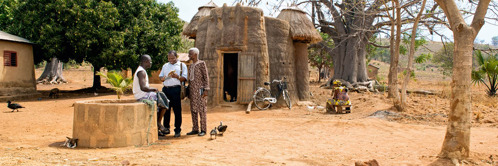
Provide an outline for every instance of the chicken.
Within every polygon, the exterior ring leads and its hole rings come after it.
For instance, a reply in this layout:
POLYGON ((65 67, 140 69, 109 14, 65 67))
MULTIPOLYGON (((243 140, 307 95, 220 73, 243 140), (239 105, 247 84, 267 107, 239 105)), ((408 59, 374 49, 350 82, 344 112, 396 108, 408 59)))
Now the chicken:
POLYGON ((77 145, 78 139, 67 137, 66 136, 66 141, 60 146, 65 146, 69 148, 75 148, 77 145))
POLYGON ((225 101, 230 102, 232 101, 232 98, 230 94, 226 91, 225 90, 225 94, 226 98, 225 101))
POLYGON ((212 131, 211 129, 210 136, 212 140, 212 136, 214 135, 216 140, 217 131, 217 127, 215 127, 212 131))
POLYGON ((227 129, 227 125, 223 125, 222 121, 220 121, 220 125, 217 127, 218 131, 220 134, 220 135, 224 135, 223 134, 226 130, 227 129))
POLYGON ((54 98, 52 99, 58 98, 60 90, 58 88, 54 88, 52 89, 51 89, 49 94, 49 98, 54 98))
POLYGON ((12 109, 12 111, 13 113, 16 109, 18 113, 19 110, 17 109, 22 108, 26 108, 16 103, 11 103, 11 101, 6 102, 8 103, 8 108, 12 109))

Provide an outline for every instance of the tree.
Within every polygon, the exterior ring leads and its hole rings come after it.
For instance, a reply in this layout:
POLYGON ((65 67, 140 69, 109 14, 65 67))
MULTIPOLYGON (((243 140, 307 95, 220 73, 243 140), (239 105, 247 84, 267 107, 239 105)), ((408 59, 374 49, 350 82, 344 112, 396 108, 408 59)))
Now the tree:
POLYGON ((475 53, 479 67, 477 70, 473 70, 472 73, 472 82, 475 84, 479 84, 481 83, 485 85, 487 89, 487 94, 490 96, 495 96, 497 92, 498 88, 498 54, 484 56, 479 49, 475 53), (486 79, 487 81, 489 83, 486 83, 486 79))
POLYGON ((66 1, 62 0, 52 1, 44 0, 40 1, 34 0, 27 0, 21 2, 14 11, 14 15, 13 24, 6 29, 12 33, 21 36, 30 40, 36 44, 34 48, 35 58, 35 63, 39 63, 43 60, 50 60, 38 81, 56 83, 65 81, 62 76, 62 61, 66 62, 71 59, 77 62, 81 62, 87 58, 87 54, 81 52, 95 52, 95 50, 90 50, 86 48, 93 43, 102 43, 102 49, 107 49, 110 41, 115 38, 107 32, 113 28, 117 21, 112 19, 117 16, 117 11, 113 10, 112 4, 104 1, 99 2, 90 0, 74 1, 66 1), (96 38, 101 37, 98 39, 88 40, 89 36, 96 38), (98 40, 103 38, 106 37, 106 40, 98 40))
MULTIPOLYGON (((405 70, 406 72, 401 91, 401 103, 400 107, 402 111, 403 110, 405 109, 406 101, 406 89, 411 76, 413 71, 414 54, 418 47, 424 44, 425 44, 425 40, 416 40, 416 39, 418 24, 423 13, 426 2, 426 0, 423 0, 420 11, 415 19, 413 26, 411 35, 409 36, 410 40, 410 45, 408 61, 407 69, 405 70)), ((404 37, 404 42, 408 44, 408 39, 404 37)))
POLYGON ((451 73, 453 66, 453 56, 454 44, 453 42, 445 44, 443 43, 443 48, 442 48, 435 53, 433 58, 432 61, 433 62, 439 64, 443 69, 443 74, 446 75, 451 75, 451 73))
POLYGON ((492 43, 494 46, 498 46, 498 36, 494 36, 493 38, 492 36, 492 43))
MULTIPOLYGON (((308 57, 311 64, 311 66, 317 67, 320 74, 320 71, 321 73, 323 67, 332 67, 333 63, 332 58, 328 52, 331 51, 329 48, 332 48, 334 44, 332 39, 328 35, 324 33, 320 33, 322 37, 322 41, 318 43, 310 45, 308 51, 309 52, 308 57)), ((322 81, 320 76, 319 75, 319 79, 318 82, 322 81)))
POLYGON ((454 162, 469 157, 470 147, 470 129, 471 125, 470 120, 471 110, 471 92, 470 87, 471 83, 472 61, 473 42, 485 22, 484 18, 487 12, 490 0, 479 0, 471 25, 466 23, 455 1, 453 0, 436 0, 437 4, 441 7, 448 19, 450 30, 452 30, 455 44, 454 52, 453 69, 452 83, 451 85, 452 91, 447 129, 441 151, 439 156, 445 158, 451 158, 454 162))
MULTIPOLYGON (((35 51, 35 63, 54 58, 66 62, 71 59, 77 62, 87 61, 93 65, 95 74, 102 66, 111 69, 119 69, 136 68, 138 64, 138 57, 142 54, 151 54, 155 63, 151 68, 156 69, 166 61, 165 55, 170 50, 179 48, 181 28, 184 24, 178 17, 178 9, 174 7, 173 3, 161 4, 153 0, 116 1, 82 0, 77 1, 71 0, 58 0, 54 1, 42 0, 27 0, 20 3, 14 11, 14 24, 7 29, 12 33, 26 38, 37 44, 35 51)), ((50 67, 60 64, 48 65, 49 73, 61 73, 62 67, 50 67)), ((99 75, 94 75, 93 89, 101 86, 99 75)), ((57 80, 57 78, 42 78, 38 79, 57 80)), ((51 76, 58 74, 41 74, 51 76)))

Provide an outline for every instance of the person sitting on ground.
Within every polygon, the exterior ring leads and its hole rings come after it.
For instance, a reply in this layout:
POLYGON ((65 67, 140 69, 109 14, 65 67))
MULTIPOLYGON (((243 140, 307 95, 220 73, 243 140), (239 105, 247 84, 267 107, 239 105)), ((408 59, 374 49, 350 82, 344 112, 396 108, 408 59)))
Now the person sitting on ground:
POLYGON ((332 85, 333 90, 332 93, 333 105, 350 105, 350 102, 349 97, 347 93, 349 89, 343 86, 342 87, 342 82, 338 80, 334 80, 336 81, 333 81, 333 87, 332 85))
POLYGON ((163 93, 158 91, 158 89, 149 86, 149 81, 148 76, 146 70, 150 68, 152 64, 151 57, 146 54, 140 56, 140 64, 135 73, 134 72, 133 87, 133 92, 135 99, 140 100, 138 101, 145 100, 152 100, 158 102, 158 108, 157 125, 159 130, 158 133, 159 136, 164 136, 163 131, 166 131, 165 127, 160 124, 163 116, 169 106, 169 101, 163 93))

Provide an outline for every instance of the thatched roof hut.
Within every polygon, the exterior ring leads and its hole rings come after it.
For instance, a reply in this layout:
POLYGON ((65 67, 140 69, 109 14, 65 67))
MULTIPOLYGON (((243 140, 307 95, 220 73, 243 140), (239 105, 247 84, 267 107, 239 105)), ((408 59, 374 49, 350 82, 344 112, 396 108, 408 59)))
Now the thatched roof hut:
POLYGON ((191 20, 189 24, 187 26, 183 31, 183 35, 187 36, 190 38, 195 39, 196 37, 199 21, 201 17, 208 16, 210 15, 211 9, 218 7, 213 1, 211 1, 208 3, 198 8, 198 11, 191 20))
MULTIPOLYGON (((208 96, 209 105, 213 106, 227 102, 236 102, 240 104, 246 104, 251 101, 255 90, 259 87, 265 87, 264 82, 286 77, 288 90, 293 103, 299 100, 309 100, 309 77, 307 49, 308 44, 320 41, 321 37, 305 14, 301 12, 295 15, 296 10, 284 11, 281 17, 285 17, 294 22, 276 18, 265 17, 262 10, 258 8, 243 6, 239 4, 235 6, 228 6, 224 3, 223 7, 209 8, 210 13, 205 16, 192 19, 191 27, 184 30, 184 34, 195 39, 195 46, 200 50, 199 59, 204 60, 208 68, 210 85, 211 90, 208 96), (191 32, 193 28, 195 23, 195 32, 191 32), (301 17, 296 19, 291 17, 301 17)), ((272 91, 276 91, 276 85, 271 85, 272 91)), ((277 106, 286 104, 278 102, 277 106)), ((278 101, 283 101, 281 95, 278 101)))
POLYGON ((321 41, 322 39, 320 35, 309 18, 308 17, 305 12, 294 6, 283 9, 277 17, 279 19, 281 19, 289 22, 290 26, 290 33, 293 40, 298 41, 302 41, 306 43, 316 43, 321 41))

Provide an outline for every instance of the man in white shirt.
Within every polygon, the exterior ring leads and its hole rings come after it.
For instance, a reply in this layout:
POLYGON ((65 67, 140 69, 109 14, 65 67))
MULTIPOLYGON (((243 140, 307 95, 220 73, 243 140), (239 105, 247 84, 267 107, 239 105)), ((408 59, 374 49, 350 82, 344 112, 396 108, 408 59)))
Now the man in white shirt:
MULTIPOLYGON (((135 99, 139 100, 143 100, 146 99, 156 101, 159 103, 158 98, 159 98, 166 103, 167 103, 168 98, 164 98, 164 94, 163 93, 161 97, 157 96, 158 89, 149 86, 149 81, 147 71, 145 70, 150 68, 152 64, 151 58, 149 55, 145 54, 140 56, 140 64, 135 73, 134 72, 133 85, 133 92, 135 99)), ((164 128, 160 123, 163 116, 166 111, 167 108, 162 107, 158 107, 158 117, 157 121, 158 129, 164 128)), ((163 135, 161 131, 158 131, 160 136, 162 136, 163 135)), ((162 106, 160 103, 158 106, 162 106)))
POLYGON ((170 51, 168 54, 168 63, 164 64, 160 73, 159 77, 163 83, 163 87, 162 91, 166 94, 167 98, 170 99, 170 107, 164 115, 163 125, 165 126, 166 130, 165 134, 169 134, 170 124, 171 110, 172 108, 175 115, 175 130, 174 128, 175 133, 174 137, 180 137, 182 118, 181 98, 180 95, 182 82, 185 82, 188 75, 188 70, 185 64, 181 62, 177 59, 179 57, 175 51, 170 51))

